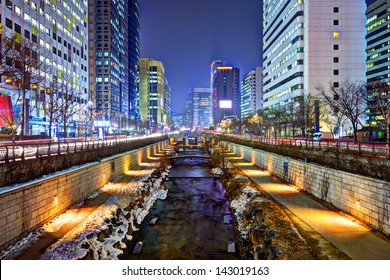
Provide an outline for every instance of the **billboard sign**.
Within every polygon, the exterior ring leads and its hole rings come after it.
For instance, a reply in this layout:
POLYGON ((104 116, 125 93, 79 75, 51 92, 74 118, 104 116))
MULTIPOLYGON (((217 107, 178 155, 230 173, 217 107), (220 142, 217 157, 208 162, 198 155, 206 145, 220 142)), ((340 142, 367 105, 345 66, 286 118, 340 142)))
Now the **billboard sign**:
POLYGON ((0 127, 10 127, 13 123, 14 122, 12 106, 11 97, 9 96, 0 96, 0 127))
POLYGON ((219 103, 219 108, 224 109, 231 109, 232 107, 232 100, 220 100, 219 103))

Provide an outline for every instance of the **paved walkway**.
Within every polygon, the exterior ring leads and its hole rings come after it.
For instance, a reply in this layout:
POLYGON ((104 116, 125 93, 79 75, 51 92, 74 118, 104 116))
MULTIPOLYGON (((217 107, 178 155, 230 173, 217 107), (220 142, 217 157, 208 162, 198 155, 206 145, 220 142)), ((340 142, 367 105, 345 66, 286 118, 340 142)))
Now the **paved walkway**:
POLYGON ((316 232, 340 250, 351 259, 356 260, 390 260, 390 241, 381 238, 375 234, 367 227, 363 226, 344 215, 328 209, 328 208, 289 185, 283 183, 272 176, 268 173, 260 170, 256 167, 240 158, 228 155, 228 159, 238 168, 242 170, 244 174, 249 177, 276 200, 283 205, 301 221, 305 223, 304 227, 312 228, 316 232))
MULTIPOLYGON (((74 218, 55 231, 44 235, 37 242, 33 244, 24 252, 15 259, 20 260, 34 260, 39 259, 41 255, 45 252, 47 248, 65 236, 70 231, 86 219, 100 206, 106 202, 106 200, 119 191, 120 185, 118 189, 113 188, 108 192, 103 192, 99 195, 90 199, 86 199, 83 205, 77 209, 74 218)), ((117 182, 122 182, 122 183, 140 180, 146 175, 152 172, 156 166, 154 164, 160 160, 156 158, 140 164, 139 169, 134 171, 130 170, 125 174, 118 178, 117 182)))

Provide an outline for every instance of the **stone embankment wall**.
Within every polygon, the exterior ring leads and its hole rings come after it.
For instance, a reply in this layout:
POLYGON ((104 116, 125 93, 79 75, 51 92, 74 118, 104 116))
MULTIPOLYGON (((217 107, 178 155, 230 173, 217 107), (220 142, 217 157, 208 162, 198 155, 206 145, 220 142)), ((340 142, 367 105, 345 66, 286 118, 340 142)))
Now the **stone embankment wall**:
POLYGON ((98 161, 79 166, 26 183, 9 187, 0 188, 0 250, 4 249, 18 240, 25 235, 69 208, 71 206, 84 199, 91 193, 101 188, 108 183, 110 178, 123 173, 133 168, 137 168, 143 162, 162 153, 164 148, 168 146, 168 141, 162 141, 162 142, 139 149, 102 159, 98 161))
POLYGON ((390 236, 390 182, 345 172, 338 170, 276 154, 228 142, 223 142, 222 144, 237 155, 243 157, 246 161, 251 162, 258 167, 267 171, 283 180, 288 182, 295 186, 301 190, 311 194, 316 197, 331 204, 342 211, 358 219, 371 227, 384 233, 390 236))
POLYGON ((91 149, 57 155, 47 156, 43 156, 39 158, 31 158, 24 160, 18 160, 6 163, 7 164, 0 164, 0 187, 4 187, 10 185, 19 184, 30 181, 34 179, 78 165, 82 165, 90 162, 94 162, 101 159, 134 150, 166 140, 166 136, 157 137, 139 139, 125 143, 120 143, 110 146, 94 143, 95 147, 90 147, 91 149))

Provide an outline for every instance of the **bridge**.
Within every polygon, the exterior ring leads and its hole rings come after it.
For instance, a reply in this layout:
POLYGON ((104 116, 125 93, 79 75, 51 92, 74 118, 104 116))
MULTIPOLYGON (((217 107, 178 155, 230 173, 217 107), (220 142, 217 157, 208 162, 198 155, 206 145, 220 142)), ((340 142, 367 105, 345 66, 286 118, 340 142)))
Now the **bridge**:
POLYGON ((186 159, 190 158, 194 159, 192 158, 199 159, 206 159, 210 160, 211 159, 210 156, 204 155, 195 155, 188 154, 184 155, 179 155, 167 157, 170 159, 186 159))
POLYGON ((214 135, 198 132, 193 132, 195 133, 190 132, 184 133, 186 132, 181 132, 179 133, 172 133, 168 134, 168 137, 170 141, 170 144, 173 144, 175 142, 182 142, 184 146, 194 145, 198 145, 200 143, 208 143, 206 142, 213 144, 215 143, 215 139, 214 135))

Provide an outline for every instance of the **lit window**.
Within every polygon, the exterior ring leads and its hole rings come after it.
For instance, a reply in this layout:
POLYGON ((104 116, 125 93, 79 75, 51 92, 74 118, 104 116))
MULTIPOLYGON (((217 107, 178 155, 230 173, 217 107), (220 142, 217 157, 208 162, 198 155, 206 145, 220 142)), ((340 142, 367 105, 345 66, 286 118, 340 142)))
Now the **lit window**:
POLYGON ((15 5, 14 7, 15 13, 16 14, 19 16, 21 15, 21 11, 19 7, 15 5))
POLYGON ((33 10, 37 10, 37 4, 36 3, 32 1, 31 4, 31 6, 33 10))
POLYGON ((25 11, 24 16, 24 20, 28 22, 30 21, 30 17, 25 11))
POLYGON ((335 31, 334 33, 333 31, 333 37, 334 39, 338 39, 340 35, 340 33, 335 31))

